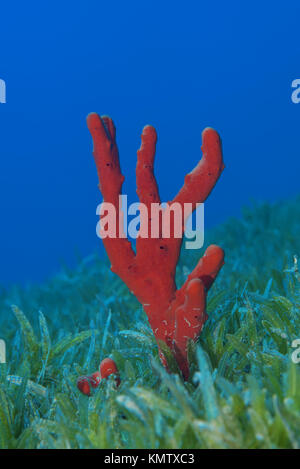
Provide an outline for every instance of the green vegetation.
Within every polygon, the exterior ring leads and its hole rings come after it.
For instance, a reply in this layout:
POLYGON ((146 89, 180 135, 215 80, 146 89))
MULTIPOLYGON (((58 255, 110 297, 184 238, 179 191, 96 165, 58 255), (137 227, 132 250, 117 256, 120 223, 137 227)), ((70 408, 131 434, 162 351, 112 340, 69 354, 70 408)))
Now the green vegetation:
MULTIPOLYGON (((145 315, 136 300, 118 278, 110 272, 107 261, 95 255, 81 261, 75 270, 65 269, 44 285, 22 289, 17 287, 0 293, 0 337, 7 343, 7 364, 0 364, 0 448, 289 448, 300 448, 300 364, 293 364, 291 357, 293 340, 300 338, 300 279, 293 256, 300 253, 300 197, 291 201, 273 205, 263 204, 245 210, 240 220, 232 219, 210 232, 207 241, 219 244, 226 250, 226 263, 209 295, 208 308, 209 318, 202 333, 199 346, 190 348, 190 356, 193 372, 189 383, 184 383, 177 374, 168 375, 160 365, 154 340, 145 315), (96 371, 101 359, 112 356, 120 369, 122 384, 115 390, 113 378, 103 382, 91 398, 80 394, 76 386, 76 377, 96 371), (14 384, 12 375, 22 377, 22 385, 14 384)), ((190 251, 182 253, 178 271, 178 284, 182 282, 200 255, 190 251)))

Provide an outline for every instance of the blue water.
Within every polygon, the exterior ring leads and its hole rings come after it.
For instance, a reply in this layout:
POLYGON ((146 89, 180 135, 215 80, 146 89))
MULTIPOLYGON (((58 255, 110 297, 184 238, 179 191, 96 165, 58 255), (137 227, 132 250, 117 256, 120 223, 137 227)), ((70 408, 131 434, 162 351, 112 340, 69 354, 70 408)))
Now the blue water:
POLYGON ((62 259, 69 265, 74 264, 76 248, 83 256, 100 247, 101 242, 96 236, 96 205, 102 200, 97 188, 97 177, 91 153, 92 145, 85 123, 85 116, 92 111, 111 115, 116 122, 122 169, 126 177, 124 189, 131 201, 135 201, 135 174, 136 152, 142 127, 149 123, 158 129, 156 172, 163 201, 170 199, 181 186, 185 173, 190 171, 200 157, 201 131, 206 126, 214 126, 222 136, 226 169, 206 205, 206 227, 211 226, 233 215, 239 215, 241 206, 253 199, 272 200, 289 197, 299 192, 300 154, 300 106, 291 102, 291 81, 300 77, 299 2, 199 2, 152 1, 104 2, 98 0, 81 2, 7 2, 1 5, 0 56, 0 78, 5 80, 7 87, 7 104, 0 104, 0 190, 1 210, 0 283, 7 285, 17 282, 41 281, 56 271, 62 259))

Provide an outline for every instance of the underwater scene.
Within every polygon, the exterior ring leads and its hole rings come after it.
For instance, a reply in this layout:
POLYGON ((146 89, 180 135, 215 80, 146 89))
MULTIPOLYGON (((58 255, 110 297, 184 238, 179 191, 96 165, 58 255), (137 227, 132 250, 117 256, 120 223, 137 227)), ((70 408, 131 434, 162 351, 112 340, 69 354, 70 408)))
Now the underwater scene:
POLYGON ((2 6, 0 65, 0 187, 2 212, 0 242, 0 450, 99 450, 104 463, 134 465, 164 463, 199 464, 199 450, 300 449, 300 87, 299 2, 225 2, 116 2, 112 4, 94 0, 62 3, 56 1, 2 6))

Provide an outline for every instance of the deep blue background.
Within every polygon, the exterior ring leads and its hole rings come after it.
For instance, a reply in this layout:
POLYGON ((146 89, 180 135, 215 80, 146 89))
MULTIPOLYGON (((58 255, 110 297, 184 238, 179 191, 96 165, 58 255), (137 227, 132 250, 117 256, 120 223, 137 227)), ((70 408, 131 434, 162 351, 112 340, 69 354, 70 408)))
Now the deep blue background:
POLYGON ((126 178, 124 189, 135 202, 135 173, 136 155, 142 127, 148 123, 157 127, 159 136, 156 165, 156 171, 163 200, 170 199, 181 186, 184 176, 196 163, 200 156, 201 132, 205 126, 214 126, 222 136, 226 169, 206 205, 206 227, 218 223, 230 215, 238 215, 241 207, 251 199, 270 200, 288 197, 299 191, 300 153, 300 106, 291 102, 291 81, 300 77, 299 2, 278 2, 128 1, 107 2, 86 0, 81 2, 7 2, 1 5, 0 56, 0 77, 7 82, 7 104, 0 104, 0 194, 1 206, 0 283, 40 281, 58 269, 60 260, 73 264, 75 246, 84 256, 102 244, 95 234, 96 219, 95 210, 101 199, 97 189, 96 172, 91 154, 92 144, 85 123, 85 116, 92 111, 112 115, 117 126, 122 168, 126 178))

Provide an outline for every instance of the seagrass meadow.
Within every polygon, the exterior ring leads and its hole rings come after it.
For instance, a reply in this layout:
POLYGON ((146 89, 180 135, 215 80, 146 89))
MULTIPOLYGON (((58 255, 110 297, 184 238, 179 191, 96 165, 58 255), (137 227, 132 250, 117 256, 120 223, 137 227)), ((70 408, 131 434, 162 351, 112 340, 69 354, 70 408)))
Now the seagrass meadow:
MULTIPOLYGON (((300 277, 295 256, 300 255, 300 196, 291 200, 274 204, 260 203, 244 209, 240 219, 231 219, 207 233, 206 245, 217 242, 226 251, 226 263, 209 293, 207 311, 209 316, 197 345, 190 346, 189 355, 191 373, 187 383, 178 374, 172 356, 167 356, 172 373, 167 374, 159 360, 155 340, 141 306, 118 277, 110 271, 108 261, 95 254, 79 261, 76 269, 70 271, 65 267, 47 283, 26 288, 15 287, 0 292, 0 338, 6 341, 6 364, 0 364, 0 448, 162 448, 167 449, 192 448, 300 448, 300 365, 292 361, 293 341, 300 338, 300 277), (113 377, 103 381, 90 398, 81 394, 76 387, 77 376, 91 373, 98 368, 101 359, 111 356, 120 370, 121 384, 116 389, 113 377)), ((183 251, 177 269, 177 284, 181 285, 199 258, 199 252, 183 251)))

